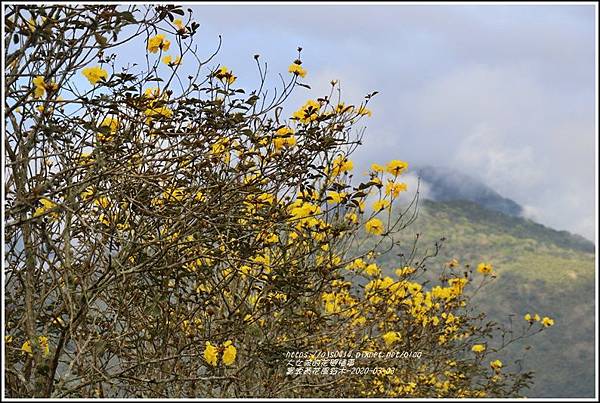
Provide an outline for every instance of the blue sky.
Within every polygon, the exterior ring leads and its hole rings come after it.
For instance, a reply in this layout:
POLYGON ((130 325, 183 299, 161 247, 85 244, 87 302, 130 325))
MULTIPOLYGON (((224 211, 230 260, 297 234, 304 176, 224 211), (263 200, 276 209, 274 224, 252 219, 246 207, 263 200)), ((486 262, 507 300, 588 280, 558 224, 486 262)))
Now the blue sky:
POLYGON ((196 39, 201 53, 207 54, 216 46, 218 35, 223 37, 222 50, 214 61, 234 69, 241 87, 252 87, 258 78, 253 54, 259 54, 269 65, 273 86, 295 56, 298 45, 303 48, 303 65, 310 72, 305 80, 312 90, 300 89, 290 102, 294 107, 307 99, 328 94, 331 79, 340 79, 344 98, 356 104, 373 89, 380 92, 371 105, 374 115, 367 123, 364 145, 353 156, 360 170, 371 163, 400 158, 417 165, 430 164, 451 167, 483 180, 503 195, 523 205, 530 217, 544 224, 595 238, 595 87, 595 8, 591 5, 389 5, 193 5, 194 18, 202 26, 196 39))

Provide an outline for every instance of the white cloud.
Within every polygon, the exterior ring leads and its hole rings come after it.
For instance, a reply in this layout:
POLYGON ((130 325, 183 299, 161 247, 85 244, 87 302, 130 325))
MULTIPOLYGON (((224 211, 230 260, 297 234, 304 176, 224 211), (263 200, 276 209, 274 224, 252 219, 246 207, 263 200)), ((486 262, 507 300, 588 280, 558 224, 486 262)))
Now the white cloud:
POLYGON ((541 210, 538 208, 534 206, 528 205, 522 205, 522 214, 525 218, 538 222, 540 221, 542 217, 541 210))
POLYGON ((595 217, 596 73, 595 7, 591 6, 537 5, 521 6, 404 6, 307 6, 196 6, 204 40, 209 43, 221 33, 225 40, 221 60, 239 70, 240 81, 257 76, 251 55, 259 52, 272 73, 285 73, 298 45, 304 47, 303 58, 309 73, 305 81, 316 91, 300 91, 293 105, 327 91, 330 79, 342 79, 345 99, 358 103, 367 92, 380 90, 373 103, 373 118, 364 122, 367 128, 364 144, 353 157, 360 172, 372 162, 384 163, 391 159, 404 159, 415 165, 448 165, 482 180, 506 197, 512 198, 543 224, 576 232, 594 240, 595 217), (223 15, 227 15, 228 24, 220 24, 223 15))
POLYGON ((536 212, 535 219, 546 225, 579 233, 591 239, 595 239, 594 227, 590 224, 595 218, 594 167, 595 149, 593 100, 576 90, 557 90, 534 74, 535 70, 523 69, 517 65, 498 66, 468 65, 443 75, 415 92, 413 104, 405 104, 411 114, 413 130, 422 134, 417 148, 423 149, 430 148, 427 160, 450 166, 480 179, 504 196, 510 198, 536 212))
POLYGON ((453 159, 453 165, 461 167, 464 172, 473 172, 488 185, 501 194, 506 195, 514 194, 514 189, 525 189, 540 186, 544 180, 544 172, 538 164, 536 164, 533 150, 531 146, 524 146, 504 144, 497 131, 482 124, 465 138, 459 145, 453 159))
POLYGON ((407 200, 411 200, 415 196, 417 191, 419 192, 419 199, 431 199, 431 194, 430 185, 424 181, 420 181, 416 173, 412 172, 409 172, 402 176, 402 181, 406 183, 408 189, 405 196, 402 197, 407 200))

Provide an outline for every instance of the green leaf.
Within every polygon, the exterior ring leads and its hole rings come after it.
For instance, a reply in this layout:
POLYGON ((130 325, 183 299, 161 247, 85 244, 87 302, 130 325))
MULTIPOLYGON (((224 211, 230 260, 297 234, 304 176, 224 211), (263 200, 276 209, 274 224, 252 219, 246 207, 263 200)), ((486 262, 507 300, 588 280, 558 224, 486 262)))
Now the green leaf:
POLYGON ((119 13, 119 16, 124 20, 133 24, 137 22, 137 21, 131 12, 127 11, 119 13))

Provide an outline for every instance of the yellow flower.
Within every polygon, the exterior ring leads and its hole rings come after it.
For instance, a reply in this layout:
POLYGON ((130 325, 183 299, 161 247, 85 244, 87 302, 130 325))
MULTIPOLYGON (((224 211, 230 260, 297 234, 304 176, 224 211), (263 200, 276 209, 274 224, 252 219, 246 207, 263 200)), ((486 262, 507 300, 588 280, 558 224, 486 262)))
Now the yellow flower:
POLYGON ((201 202, 205 202, 207 199, 203 192, 199 191, 195 194, 194 198, 196 201, 201 202))
POLYGON ((108 208, 110 204, 110 200, 108 197, 104 196, 100 196, 94 200, 94 204, 104 209, 108 208))
POLYGON ((368 115, 370 117, 372 116, 372 112, 364 106, 360 106, 360 107, 357 112, 360 115, 368 115))
POLYGON ((148 88, 144 91, 144 95, 148 98, 155 99, 153 98, 158 98, 160 94, 160 89, 156 87, 150 87, 152 88, 148 88))
POLYGON ((213 75, 224 83, 226 83, 230 85, 234 83, 236 81, 237 77, 233 75, 234 74, 230 71, 229 71, 227 67, 223 66, 221 66, 213 75))
POLYGON ((179 202, 183 200, 185 196, 185 188, 181 187, 177 187, 179 188, 169 188, 165 190, 162 194, 163 199, 164 199, 168 202, 179 202))
POLYGON ((171 55, 167 55, 162 58, 163 63, 172 66, 179 65, 181 62, 181 56, 177 56, 174 60, 173 57, 171 55))
POLYGON ((205 359, 210 365, 215 366, 217 365, 217 359, 218 361, 217 354, 218 349, 214 346, 208 341, 206 341, 206 346, 203 354, 205 359))
POLYGON ((176 27, 178 31, 185 32, 186 29, 181 19, 175 19, 173 22, 173 23, 176 27))
POLYGON ((422 288, 421 284, 414 282, 409 282, 406 287, 407 287, 407 290, 412 294, 416 294, 420 292, 422 288))
POLYGON ((476 344, 472 346, 472 351, 476 353, 483 353, 486 349, 485 345, 481 344, 476 344))
POLYGON ((261 193, 256 199, 257 203, 264 204, 272 204, 275 202, 275 198, 272 194, 268 193, 261 193))
POLYGON ((299 109, 293 113, 292 118, 297 120, 302 123, 307 124, 317 119, 319 115, 319 111, 321 107, 320 103, 313 100, 309 100, 299 109))
POLYGON ((341 155, 340 155, 334 159, 332 163, 331 172, 332 176, 336 177, 343 173, 350 172, 353 168, 353 162, 346 157, 341 155))
MULTIPOLYGON (((48 357, 50 354, 48 339, 46 336, 39 336, 37 341, 38 341, 39 348, 40 348, 44 357, 48 357)), ((21 348, 21 351, 26 354, 33 356, 33 351, 31 342, 28 340, 23 343, 23 344, 21 348)))
POLYGON ((536 321, 540 321, 541 318, 540 317, 537 313, 534 315, 534 320, 536 321))
POLYGON ((159 34, 149 39, 147 49, 152 53, 157 53, 159 50, 166 51, 169 49, 170 45, 170 41, 166 39, 164 35, 163 34, 159 34))
POLYGON ((30 31, 34 32, 36 28, 36 20, 34 18, 30 18, 27 23, 27 25, 30 31))
POLYGON ((389 201, 384 199, 382 199, 375 201, 373 204, 373 210, 376 212, 384 209, 391 205, 389 201))
POLYGON ((38 98, 42 97, 45 93, 45 88, 44 77, 42 76, 36 76, 32 81, 33 85, 35 86, 34 93, 34 98, 38 98))
POLYGON ((103 224, 107 226, 110 226, 110 216, 106 215, 103 213, 98 217, 98 221, 103 224))
POLYGON ((345 193, 341 192, 329 191, 327 195, 328 195, 327 199, 329 204, 337 204, 341 203, 341 202, 346 195, 345 193))
POLYGON ((275 132, 275 136, 273 140, 273 144, 275 148, 275 150, 279 150, 284 147, 293 147, 296 143, 296 139, 294 135, 293 136, 294 131, 290 128, 286 127, 282 127, 275 132))
POLYGON ((42 206, 37 208, 34 213, 33 217, 44 215, 47 213, 50 218, 54 221, 58 220, 59 218, 59 213, 55 211, 48 213, 50 211, 56 208, 57 204, 50 200, 46 198, 42 198, 39 202, 43 205, 42 206))
POLYGON ((106 134, 108 133, 97 132, 99 133, 96 133, 96 139, 101 143, 107 143, 113 140, 114 138, 114 136, 110 133, 106 134))
POLYGON ((29 342, 28 340, 24 342, 21 348, 22 352, 25 353, 26 353, 32 356, 33 355, 30 340, 29 342))
POLYGON ((407 190, 407 184, 405 183, 396 183, 392 181, 387 181, 386 186, 385 192, 387 196, 391 194, 393 198, 396 198, 402 192, 407 190))
POLYGON ((173 115, 173 111, 169 108, 165 106, 160 106, 162 107, 155 107, 147 109, 144 112, 147 118, 146 120, 146 124, 150 124, 154 118, 171 118, 173 115))
POLYGON ((384 227, 382 221, 377 218, 373 218, 371 219, 365 223, 365 227, 367 231, 368 232, 372 234, 379 235, 383 233, 384 229, 384 227))
POLYGON ((220 137, 215 143, 211 145, 211 154, 219 156, 223 154, 227 151, 229 151, 230 143, 230 139, 225 137, 220 137))
POLYGON ((230 340, 227 340, 223 345, 224 348, 223 353, 223 363, 226 365, 232 365, 234 362, 237 354, 237 350, 230 340))
POLYGON ((545 327, 549 327, 554 325, 554 320, 548 317, 543 317, 541 321, 542 325, 545 327))
POLYGON ((358 216, 356 213, 348 212, 350 213, 346 213, 345 218, 346 219, 352 223, 356 224, 358 221, 358 216))
POLYGON ((408 266, 404 266, 404 267, 395 269, 395 272, 398 277, 406 276, 411 274, 415 272, 416 270, 415 268, 408 266))
POLYGON ((91 155, 91 153, 83 152, 85 153, 81 153, 78 159, 78 164, 81 165, 86 165, 94 162, 94 160, 91 155))
POLYGON ((264 239, 266 243, 270 243, 271 244, 279 242, 279 237, 278 235, 274 233, 269 233, 271 234, 267 234, 264 239))
POLYGON ((94 85, 103 78, 103 79, 107 79, 108 75, 107 71, 98 66, 94 66, 96 67, 87 67, 82 70, 82 74, 87 78, 92 85, 94 85))
POLYGON ((393 160, 388 163, 386 168, 388 172, 396 176, 400 174, 405 171, 408 167, 408 163, 400 160, 393 160))
POLYGON ((532 323, 534 322, 533 318, 530 313, 526 313, 524 316, 524 320, 529 322, 532 323))
POLYGON ((108 128, 108 131, 105 130, 96 134, 97 140, 102 143, 109 142, 113 140, 117 131, 119 127, 119 122, 118 118, 114 117, 106 117, 100 124, 100 128, 108 128))
POLYGON ((385 168, 382 166, 376 163, 373 163, 371 166, 371 170, 374 172, 383 172, 385 168))
POLYGON ((346 266, 346 268, 350 270, 357 269, 362 270, 366 268, 367 266, 363 259, 361 258, 357 258, 346 266))
POLYGON ((50 350, 49 352, 49 347, 48 338, 45 336, 39 336, 38 338, 38 342, 42 351, 44 357, 45 357, 49 356, 50 350))
POLYGON ((380 274, 381 273, 380 269, 377 265, 376 263, 372 263, 368 265, 367 265, 365 269, 365 273, 370 276, 376 276, 380 274))
POLYGON ((392 331, 388 331, 390 332, 385 333, 382 337, 386 345, 390 345, 392 344, 396 341, 401 339, 401 336, 399 332, 392 331))
POLYGON ((488 275, 492 273, 493 268, 492 264, 486 263, 480 263, 477 268, 477 271, 485 275, 488 275))
POLYGON ((6 335, 5 338, 5 343, 8 344, 12 342, 13 340, 13 336, 11 335, 6 335))
POLYGON ((298 75, 303 78, 306 76, 307 72, 306 70, 301 67, 300 63, 295 62, 291 64, 288 69, 288 72, 293 74, 298 75))
POLYGON ((294 220, 300 220, 301 224, 302 222, 313 223, 313 219, 316 220, 313 216, 321 213, 320 207, 311 203, 305 202, 299 199, 289 205, 288 210, 290 214, 294 220), (307 220, 301 220, 305 218, 307 220))
POLYGON ((459 261, 456 259, 454 258, 446 264, 448 264, 448 267, 453 268, 458 266, 459 265, 459 261))
POLYGON ((452 278, 448 280, 448 284, 452 287, 452 291, 454 291, 454 294, 457 295, 461 294, 463 291, 464 286, 468 283, 468 279, 464 278, 452 278))
POLYGON ((490 362, 490 367, 495 370, 498 370, 502 368, 503 367, 503 363, 499 360, 497 358, 497 360, 490 362))

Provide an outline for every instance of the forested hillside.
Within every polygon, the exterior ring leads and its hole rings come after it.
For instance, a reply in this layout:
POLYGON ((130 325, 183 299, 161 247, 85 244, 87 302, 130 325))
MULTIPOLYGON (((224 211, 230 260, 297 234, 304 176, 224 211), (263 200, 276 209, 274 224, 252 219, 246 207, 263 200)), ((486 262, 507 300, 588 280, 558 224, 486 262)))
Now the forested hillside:
POLYGON ((447 262, 455 257, 462 264, 483 262, 491 262, 498 276, 492 284, 480 290, 475 299, 478 308, 494 320, 506 324, 512 320, 515 327, 527 325, 522 316, 528 312, 546 314, 556 319, 556 324, 551 330, 537 336, 528 350, 529 339, 513 344, 509 349, 512 361, 524 357, 525 368, 536 371, 535 387, 527 394, 531 397, 594 396, 594 244, 584 238, 561 231, 556 231, 528 220, 491 210, 469 201, 455 201, 437 202, 422 199, 419 203, 417 219, 402 234, 404 241, 398 253, 408 253, 412 250, 415 238, 418 232, 417 255, 433 252, 436 241, 445 238, 437 256, 428 260, 427 265, 433 276, 447 262))

